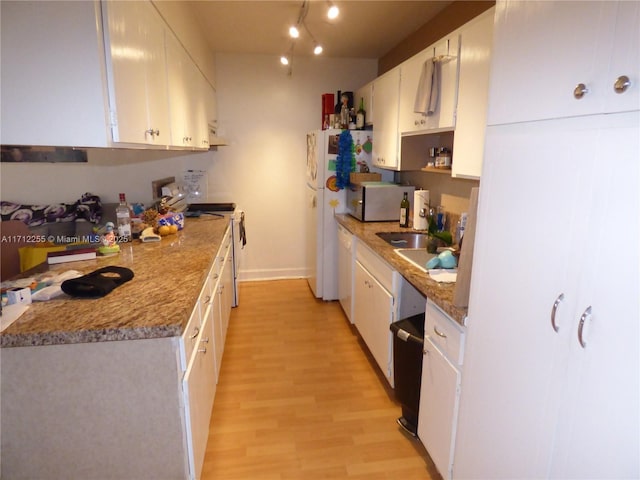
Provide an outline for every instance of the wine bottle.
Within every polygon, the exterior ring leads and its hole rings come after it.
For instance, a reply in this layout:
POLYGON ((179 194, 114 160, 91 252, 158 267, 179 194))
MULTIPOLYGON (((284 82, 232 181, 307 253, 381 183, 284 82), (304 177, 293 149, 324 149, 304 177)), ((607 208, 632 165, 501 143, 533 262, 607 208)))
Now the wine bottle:
POLYGON ((342 95, 340 90, 338 90, 337 93, 337 97, 336 104, 334 108, 334 114, 339 115, 341 114, 342 106, 342 98, 341 100, 342 95))
POLYGON ((359 107, 359 108, 356 115, 356 129, 360 130, 364 130, 366 116, 366 112, 364 108, 364 102, 362 96, 359 107))
POLYGON ((410 206, 408 198, 408 193, 404 192, 403 198, 400 205, 400 227, 409 227, 409 212, 410 206))
POLYGON ((120 241, 124 240, 129 241, 132 235, 131 228, 131 216, 129 207, 126 201, 125 193, 119 193, 119 204, 116 209, 116 213, 118 236, 120 237, 120 241))

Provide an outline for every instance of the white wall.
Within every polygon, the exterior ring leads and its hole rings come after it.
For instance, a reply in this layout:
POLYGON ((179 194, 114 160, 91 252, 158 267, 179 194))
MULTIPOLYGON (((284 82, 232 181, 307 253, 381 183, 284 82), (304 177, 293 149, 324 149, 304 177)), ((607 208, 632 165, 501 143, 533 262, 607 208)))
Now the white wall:
POLYGON ((39 203, 74 202, 85 192, 97 194, 106 202, 116 202, 118 193, 124 192, 130 202, 151 202, 151 181, 168 176, 180 176, 185 168, 208 170, 208 201, 235 202, 246 211, 248 242, 243 260, 242 279, 258 279, 296 277, 304 276, 304 238, 303 225, 306 146, 306 132, 320 127, 322 94, 355 89, 376 77, 377 60, 310 58, 295 58, 291 78, 273 55, 218 55, 216 60, 218 103, 220 131, 231 144, 210 152, 178 155, 173 152, 140 152, 129 150, 90 150, 88 163, 28 164, 3 163, 0 167, 0 199, 35 204, 39 203))
POLYGON ((306 133, 321 126, 321 94, 353 90, 376 77, 377 60, 332 59, 322 58, 294 58, 292 77, 286 76, 286 69, 271 55, 218 55, 216 60, 220 133, 230 141, 230 146, 219 148, 210 171, 209 192, 231 192, 234 200, 246 211, 248 244, 242 274, 242 279, 255 279, 304 276, 304 218, 306 151, 306 133))

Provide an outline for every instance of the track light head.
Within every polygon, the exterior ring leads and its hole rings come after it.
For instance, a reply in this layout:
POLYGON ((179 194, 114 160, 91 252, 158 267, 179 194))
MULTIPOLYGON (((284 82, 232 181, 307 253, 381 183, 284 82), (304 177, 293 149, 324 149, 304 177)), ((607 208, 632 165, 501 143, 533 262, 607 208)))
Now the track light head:
POLYGON ((317 44, 316 44, 314 48, 313 52, 315 55, 319 55, 323 52, 323 48, 321 45, 317 44))
POLYGON ((291 26, 289 29, 289 33, 290 37, 295 39, 298 38, 299 38, 300 33, 298 28, 295 26, 291 26))
POLYGON ((339 8, 331 2, 329 2, 330 7, 329 8, 327 12, 327 17, 332 20, 338 17, 339 13, 339 8))

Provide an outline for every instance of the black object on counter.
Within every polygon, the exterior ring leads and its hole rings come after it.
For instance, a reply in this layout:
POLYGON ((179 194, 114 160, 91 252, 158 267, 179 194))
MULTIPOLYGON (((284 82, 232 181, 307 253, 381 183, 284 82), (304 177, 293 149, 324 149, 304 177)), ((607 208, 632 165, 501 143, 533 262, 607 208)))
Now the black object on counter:
POLYGON ((402 416, 396 420, 400 426, 413 436, 417 436, 417 429, 420 395, 424 338, 424 327, 425 315, 423 313, 400 320, 391 324, 390 329, 393 333, 394 388, 396 400, 402 405, 402 416))
POLYGON ((61 285, 62 292, 72 296, 84 298, 97 298, 105 296, 117 287, 131 280, 134 276, 133 271, 125 267, 107 266, 94 271, 86 275, 76 278, 64 281, 61 285))
POLYGON ((236 207, 236 203, 190 203, 187 208, 187 212, 199 211, 200 212, 218 212, 222 211, 227 212, 233 212, 236 207))

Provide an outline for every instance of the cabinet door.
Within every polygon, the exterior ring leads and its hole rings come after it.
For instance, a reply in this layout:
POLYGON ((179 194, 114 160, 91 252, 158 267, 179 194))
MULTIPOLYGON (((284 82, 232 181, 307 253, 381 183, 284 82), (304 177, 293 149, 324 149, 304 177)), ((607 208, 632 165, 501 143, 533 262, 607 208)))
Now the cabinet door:
POLYGON ((99 2, 21 2, 0 2, 2 45, 2 63, 0 83, 2 87, 0 145, 56 145, 85 147, 106 147, 110 145, 105 112, 106 99, 102 52, 103 39, 98 30, 100 11, 99 2))
POLYGON ((393 296, 356 260, 355 279, 355 307, 356 325, 369 350, 379 366, 381 370, 392 386, 391 349, 391 343, 392 339, 389 328, 393 314, 393 296))
POLYGON ((611 90, 613 80, 606 79, 611 53, 619 48, 612 45, 617 5, 613 2, 602 1, 584 2, 558 2, 510 0, 496 4, 494 47, 490 97, 492 101, 489 111, 489 125, 522 121, 575 116, 603 112, 605 103, 605 90, 611 90), (579 83, 585 84, 590 91, 580 100, 575 99, 573 93, 579 83))
MULTIPOLYGON (((608 62, 607 77, 603 86, 605 94, 605 112, 610 113, 637 110, 640 103, 640 44, 638 31, 640 27, 640 1, 620 1, 615 5, 617 9, 614 28, 615 34, 612 48, 603 52, 603 58, 608 62), (632 84, 622 93, 617 93, 613 87, 619 76, 627 76, 632 84)), ((614 7, 611 3, 607 2, 610 9, 614 7)))
POLYGON ((171 144, 175 146, 194 146, 194 133, 195 123, 192 108, 193 103, 192 98, 195 93, 192 84, 194 76, 190 71, 195 68, 183 47, 173 35, 167 34, 166 50, 168 86, 171 127, 171 144))
POLYGON ((353 323, 352 303, 353 295, 353 269, 354 265, 353 254, 353 250, 352 246, 354 241, 354 236, 342 226, 338 225, 337 239, 338 251, 338 298, 344 312, 348 319, 353 323))
POLYGON ((457 34, 443 39, 429 47, 419 54, 402 63, 399 68, 401 73, 399 105, 399 132, 408 132, 437 129, 454 129, 458 86, 458 61, 459 55, 458 48, 459 42, 457 34), (434 57, 441 57, 441 73, 438 104, 435 112, 431 115, 425 115, 414 112, 415 99, 424 63, 434 57))
POLYGON ((215 357, 212 346, 210 315, 206 315, 198 340, 198 344, 185 374, 183 382, 183 389, 185 396, 185 414, 187 425, 187 438, 190 474, 190 478, 199 478, 203 463, 208 438, 209 426, 215 391, 215 357))
POLYGON ((490 61, 492 48, 494 7, 461 28, 460 33, 461 39, 459 67, 459 81, 455 133, 453 149, 452 177, 458 177, 479 179, 481 174, 488 100, 490 61))
POLYGON ((450 479, 453 460, 453 450, 455 438, 455 427, 457 416, 460 387, 460 372, 449 362, 428 337, 425 339, 420 394, 420 403, 418 419, 418 436, 444 479, 450 479))
POLYGON ((375 106, 373 117, 374 132, 375 140, 373 144, 372 160, 375 166, 388 169, 396 169, 398 165, 398 122, 400 69, 397 67, 374 80, 373 91, 375 106))
POLYGON ((615 246, 608 225, 620 222, 627 229, 629 244, 638 245, 638 115, 634 113, 598 116, 488 128, 487 162, 481 195, 469 312, 469 321, 455 472, 461 476, 545 477, 549 475, 560 478, 590 476, 616 478, 638 475, 638 304, 638 251, 624 255, 621 262, 611 261, 615 246), (616 156, 618 169, 602 169, 601 158, 611 152, 616 156), (577 344, 579 322, 584 313, 586 348, 577 344), (533 193, 526 184, 549 193, 537 196, 538 202, 529 202, 533 193), (562 294, 555 314, 556 333, 551 324, 553 303, 562 294), (537 232, 530 220, 544 222, 544 231, 537 232), (551 163, 545 150, 559 153, 551 163), (495 232, 500 232, 500 242, 495 242, 495 232), (511 251, 504 246, 518 245, 511 251))
POLYGON ((150 2, 102 2, 103 7, 106 11, 105 39, 107 58, 107 69, 113 140, 116 142, 166 145, 170 144, 170 131, 165 49, 165 26, 158 13, 150 2))
POLYGON ((551 474, 551 478, 639 478, 640 448, 638 431, 640 407, 639 303, 639 222, 640 214, 638 202, 639 181, 640 133, 637 114, 606 116, 607 126, 595 134, 599 137, 595 155, 601 158, 611 155, 616 159, 614 169, 600 168, 594 181, 589 204, 590 219, 584 259, 580 264, 582 275, 576 310, 573 316, 567 348, 570 353, 567 380, 567 392, 559 418, 551 474), (621 243, 634 246, 621 252, 616 241, 612 241, 609 225, 621 225, 621 243), (583 332, 584 348, 578 342, 579 320, 588 307, 583 332))
POLYGON ((590 234, 583 223, 589 209, 585 207, 595 167, 594 137, 582 134, 582 126, 573 126, 568 119, 551 126, 541 122, 487 128, 485 165, 480 196, 465 355, 465 369, 461 392, 459 434, 456 449, 456 475, 460 477, 542 478, 546 477, 567 366, 567 342, 576 303, 575 291, 581 275, 573 266, 574 259, 583 259, 581 239, 590 234), (557 333, 553 330, 550 318, 553 304, 561 293, 565 295, 556 312, 557 333))

